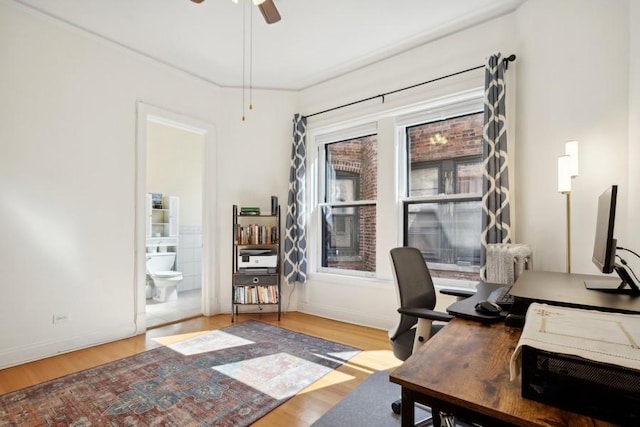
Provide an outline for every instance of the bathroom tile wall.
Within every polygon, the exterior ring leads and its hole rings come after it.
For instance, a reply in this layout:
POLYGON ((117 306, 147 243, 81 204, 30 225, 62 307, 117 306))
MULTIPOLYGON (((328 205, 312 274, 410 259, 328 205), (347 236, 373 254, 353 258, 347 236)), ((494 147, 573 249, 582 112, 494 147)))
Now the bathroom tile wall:
POLYGON ((202 252, 202 231, 200 226, 180 226, 179 235, 178 258, 178 271, 181 271, 183 275, 183 280, 178 286, 178 292, 201 288, 202 279, 201 274, 202 252))

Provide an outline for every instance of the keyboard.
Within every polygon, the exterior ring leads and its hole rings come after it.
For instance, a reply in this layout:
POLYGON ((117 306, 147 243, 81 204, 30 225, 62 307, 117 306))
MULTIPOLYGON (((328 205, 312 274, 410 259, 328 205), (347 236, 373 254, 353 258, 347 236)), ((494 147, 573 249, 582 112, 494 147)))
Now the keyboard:
POLYGON ((512 286, 505 286, 492 291, 489 296, 488 300, 497 304, 504 309, 509 309, 514 302, 514 297, 509 293, 512 286))

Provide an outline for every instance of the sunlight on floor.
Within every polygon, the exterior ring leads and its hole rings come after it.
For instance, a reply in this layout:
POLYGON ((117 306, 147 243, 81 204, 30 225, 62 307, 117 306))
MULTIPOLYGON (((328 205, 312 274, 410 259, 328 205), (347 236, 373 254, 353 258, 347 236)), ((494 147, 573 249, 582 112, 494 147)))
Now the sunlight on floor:
POLYGON ((152 340, 164 346, 168 346, 175 343, 183 341, 188 339, 193 338, 209 333, 211 331, 197 331, 199 332, 186 333, 182 334, 165 336, 161 337, 152 338, 152 340))
MULTIPOLYGON (((397 359, 390 350, 371 350, 369 351, 362 351, 349 360, 345 362, 343 366, 348 368, 355 369, 368 374, 374 373, 375 371, 386 370, 399 366, 402 362, 397 359)), ((353 376, 337 370, 333 370, 300 392, 300 394, 312 392, 326 387, 330 387, 340 383, 350 381, 356 378, 353 376)))
POLYGON ((348 361, 345 365, 358 369, 369 371, 387 370, 398 366, 403 363, 394 356, 391 350, 371 350, 369 351, 363 351, 348 361))
POLYGON ((332 370, 331 372, 316 381, 300 392, 299 394, 313 392, 321 389, 326 387, 330 387, 344 382, 350 381, 355 379, 356 377, 336 370, 332 370))
POLYGON ((204 353, 242 346, 247 345, 254 344, 254 342, 235 335, 229 334, 220 330, 215 330, 208 333, 195 337, 168 345, 171 349, 179 352, 184 355, 191 355, 204 353))
MULTIPOLYGON (((163 336, 152 339, 156 342, 185 354, 190 354, 206 352, 234 346, 250 344, 252 342, 235 337, 239 340, 229 339, 228 334, 217 330, 163 336)), ((292 369, 288 372, 276 372, 272 367, 291 365, 292 362, 288 363, 262 363, 258 360, 251 360, 238 363, 223 365, 213 368, 276 398, 282 398, 283 390, 274 388, 271 384, 272 378, 256 378, 256 372, 263 372, 268 375, 277 377, 284 375, 295 377, 291 372, 299 372, 299 369, 292 369), (271 367, 268 369, 258 369, 254 364, 271 367), (247 376, 247 371, 252 374, 247 376)), ((402 362, 395 357, 391 350, 366 350, 356 352, 356 355, 340 353, 316 356, 334 360, 344 360, 343 368, 360 371, 366 374, 371 374, 377 371, 388 370, 399 366, 402 362)), ((356 379, 355 376, 334 369, 322 368, 328 370, 320 378, 304 388, 298 394, 308 393, 356 379)), ((305 361, 303 370, 312 368, 313 363, 305 361)), ((282 354, 279 357, 295 357, 290 355, 282 354)))
POLYGON ((301 390, 333 371, 333 368, 321 365, 287 353, 277 353, 213 367, 213 369, 225 375, 249 386, 277 400, 284 399, 291 397, 301 390))
MULTIPOLYGON (((396 358, 390 350, 368 350, 366 351, 360 351, 354 356, 347 360, 344 365, 363 372, 370 373, 381 370, 387 370, 399 366, 402 362, 396 358)), ((177 344, 209 334, 214 334, 219 331, 198 331, 198 332, 179 334, 153 338, 154 341, 164 346, 171 347, 177 351, 181 351, 182 345, 177 344)), ((228 346, 243 345, 251 342, 239 342, 237 343, 229 343, 228 346)), ((227 347, 222 347, 214 348, 213 350, 227 347)), ((213 351, 204 349, 203 351, 213 351)), ((345 358, 336 356, 335 358, 345 358)))

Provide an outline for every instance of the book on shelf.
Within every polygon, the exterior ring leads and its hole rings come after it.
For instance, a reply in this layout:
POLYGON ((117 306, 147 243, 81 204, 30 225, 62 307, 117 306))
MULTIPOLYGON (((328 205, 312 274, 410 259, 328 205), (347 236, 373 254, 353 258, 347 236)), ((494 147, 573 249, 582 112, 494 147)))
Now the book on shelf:
POLYGON ((260 215, 260 208, 256 207, 241 207, 240 210, 240 215, 260 215))
POLYGON ((250 224, 246 225, 236 224, 236 230, 235 234, 236 238, 236 243, 242 245, 270 245, 279 243, 279 226, 270 226, 254 224, 250 224))
POLYGON ((274 304, 278 302, 278 290, 276 285, 247 285, 245 286, 236 286, 234 290, 234 304, 274 304))

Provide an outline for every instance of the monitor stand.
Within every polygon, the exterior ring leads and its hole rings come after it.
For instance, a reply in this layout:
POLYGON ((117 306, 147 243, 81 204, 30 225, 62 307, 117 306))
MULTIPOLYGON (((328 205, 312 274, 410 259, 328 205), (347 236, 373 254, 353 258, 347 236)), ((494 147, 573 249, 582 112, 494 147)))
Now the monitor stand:
POLYGON ((621 294, 640 295, 640 288, 626 270, 625 268, 620 265, 616 264, 614 268, 615 272, 617 273, 621 280, 620 282, 610 281, 606 281, 588 280, 584 282, 586 289, 621 294))

